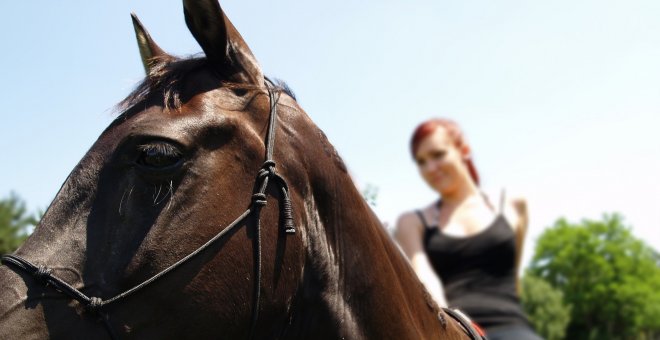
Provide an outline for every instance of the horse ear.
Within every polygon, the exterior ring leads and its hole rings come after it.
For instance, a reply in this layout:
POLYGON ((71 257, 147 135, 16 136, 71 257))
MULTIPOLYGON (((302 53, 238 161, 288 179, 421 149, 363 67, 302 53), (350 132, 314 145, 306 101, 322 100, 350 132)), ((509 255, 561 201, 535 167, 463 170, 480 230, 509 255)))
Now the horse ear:
POLYGON ((239 80, 263 86, 263 75, 259 65, 246 43, 222 10, 217 0, 183 0, 186 25, 203 50, 206 56, 221 72, 239 80))
POLYGON ((131 13, 131 16, 134 28, 139 49, 142 61, 146 74, 148 75, 152 65, 152 59, 155 57, 167 55, 153 40, 150 35, 146 30, 135 14, 136 13, 131 13))

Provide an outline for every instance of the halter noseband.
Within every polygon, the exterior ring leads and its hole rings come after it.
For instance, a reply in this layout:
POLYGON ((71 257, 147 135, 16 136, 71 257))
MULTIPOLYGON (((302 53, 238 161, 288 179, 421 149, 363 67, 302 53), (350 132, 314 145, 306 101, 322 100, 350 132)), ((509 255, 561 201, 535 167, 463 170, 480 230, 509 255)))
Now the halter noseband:
POLYGON ((292 209, 287 182, 275 172, 275 163, 272 158, 273 154, 275 131, 277 119, 277 105, 280 94, 276 95, 272 89, 273 83, 266 77, 266 85, 269 97, 269 123, 268 132, 265 143, 266 147, 266 159, 258 172, 255 187, 260 189, 252 195, 252 201, 248 209, 225 228, 220 231, 212 238, 188 255, 139 284, 111 298, 89 297, 63 280, 52 274, 50 269, 42 265, 36 265, 17 255, 3 255, 0 259, 1 263, 10 267, 27 273, 33 276, 46 286, 50 285, 59 292, 84 305, 87 311, 99 314, 111 338, 118 339, 111 326, 108 315, 102 310, 107 306, 134 294, 188 261, 234 229, 251 214, 256 215, 256 223, 254 239, 256 251, 255 258, 255 271, 254 300, 249 338, 253 338, 258 318, 260 303, 261 273, 261 246, 260 223, 260 210, 267 202, 266 191, 271 179, 278 185, 282 197, 280 208, 285 234, 295 234, 292 209))

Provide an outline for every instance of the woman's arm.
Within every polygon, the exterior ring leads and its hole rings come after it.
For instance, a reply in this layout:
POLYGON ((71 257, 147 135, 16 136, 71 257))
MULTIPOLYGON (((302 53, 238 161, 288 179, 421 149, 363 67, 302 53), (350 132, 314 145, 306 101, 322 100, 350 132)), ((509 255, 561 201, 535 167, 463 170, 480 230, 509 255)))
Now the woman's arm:
POLYGON ((517 198, 510 201, 516 213, 517 217, 515 229, 516 239, 516 257, 515 262, 516 284, 517 290, 520 294, 520 283, 518 277, 520 270, 521 260, 523 251, 524 241, 528 226, 528 216, 527 203, 524 198, 517 198))
POLYGON ((440 280, 433 269, 423 248, 423 238, 424 228, 418 216, 413 213, 405 213, 398 220, 394 236, 404 253, 409 259, 413 269, 418 277, 432 297, 440 307, 447 307, 447 303, 444 294, 440 280))

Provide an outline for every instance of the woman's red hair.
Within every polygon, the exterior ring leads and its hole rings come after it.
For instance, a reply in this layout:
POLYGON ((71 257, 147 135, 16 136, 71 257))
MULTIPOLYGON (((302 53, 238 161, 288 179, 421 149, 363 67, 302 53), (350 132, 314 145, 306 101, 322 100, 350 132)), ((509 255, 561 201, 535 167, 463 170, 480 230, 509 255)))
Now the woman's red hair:
MULTIPOLYGON (((416 129, 415 129, 410 142, 412 156, 414 158, 421 142, 427 137, 431 135, 437 128, 441 127, 445 129, 457 148, 460 148, 468 144, 458 124, 451 120, 440 118, 434 118, 421 123, 416 129)), ((479 176, 471 157, 464 160, 464 162, 469 172, 470 176, 476 185, 479 185, 479 176)))

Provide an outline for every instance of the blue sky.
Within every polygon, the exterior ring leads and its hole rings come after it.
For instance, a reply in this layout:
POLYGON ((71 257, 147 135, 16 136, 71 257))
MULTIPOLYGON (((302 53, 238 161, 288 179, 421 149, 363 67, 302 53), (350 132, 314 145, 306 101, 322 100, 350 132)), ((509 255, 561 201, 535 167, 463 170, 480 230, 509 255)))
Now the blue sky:
MULTIPOLYGON (((419 178, 408 153, 408 137, 418 122, 437 115, 456 119, 466 130, 486 192, 496 193, 504 186, 510 194, 528 197, 532 221, 524 258, 531 257, 535 237, 562 215, 574 221, 600 218, 604 212, 620 212, 636 235, 660 250, 660 65, 660 1, 484 1, 339 1, 330 2, 278 1, 226 1, 221 4, 252 49, 267 75, 287 80, 310 117, 328 134, 360 186, 372 185, 379 188, 376 213, 391 225, 402 211, 425 205, 436 197, 419 178)), ((113 105, 125 97, 143 75, 129 15, 134 10, 162 48, 174 54, 183 56, 201 52, 185 26, 180 1, 121 1, 112 2, 46 1, 14 1, 3 4, 0 13, 1 75, 0 146, 4 156, 0 173, 0 197, 15 191, 33 208, 46 207, 76 163, 113 118, 113 105)))

